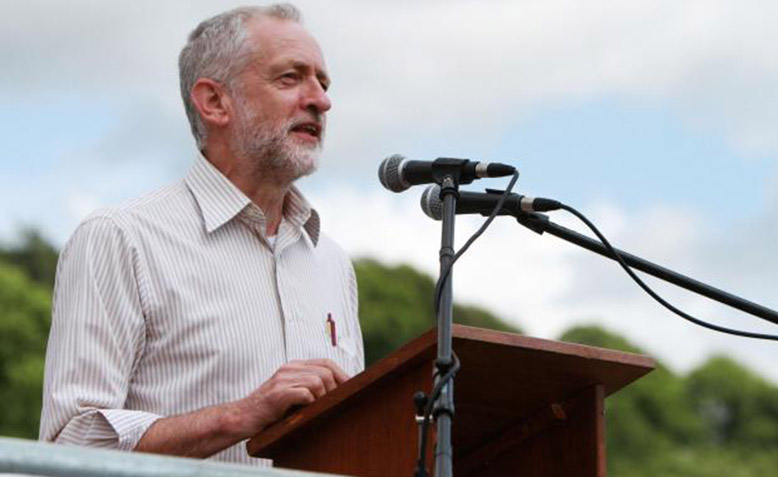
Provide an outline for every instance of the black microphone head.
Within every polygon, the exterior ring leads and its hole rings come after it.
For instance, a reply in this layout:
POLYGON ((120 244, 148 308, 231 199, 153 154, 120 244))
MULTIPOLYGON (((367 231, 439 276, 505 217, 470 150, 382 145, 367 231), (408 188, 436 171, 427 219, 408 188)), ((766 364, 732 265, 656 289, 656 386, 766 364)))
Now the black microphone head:
POLYGON ((402 180, 401 169, 402 164, 406 159, 403 155, 395 154, 388 157, 380 164, 378 172, 379 179, 382 185, 387 189, 394 192, 401 192, 409 188, 411 186, 402 180))
POLYGON ((440 199, 440 186, 436 185, 431 185, 425 189, 421 197, 421 207, 424 213, 429 217, 435 220, 442 220, 442 202, 440 199))

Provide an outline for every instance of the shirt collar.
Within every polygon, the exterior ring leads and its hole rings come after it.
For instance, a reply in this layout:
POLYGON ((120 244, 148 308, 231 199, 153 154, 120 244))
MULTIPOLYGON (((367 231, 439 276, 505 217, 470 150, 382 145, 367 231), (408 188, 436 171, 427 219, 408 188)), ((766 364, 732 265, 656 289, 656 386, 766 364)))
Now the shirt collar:
POLYGON ((318 244, 320 232, 320 218, 318 213, 309 203, 300 191, 294 186, 292 186, 286 196, 284 201, 283 210, 283 217, 295 228, 301 227, 306 231, 314 246, 318 244))
MULTIPOLYGON (((185 179, 186 184, 192 193, 200 209, 206 230, 209 234, 237 216, 253 202, 202 155, 198 155, 194 165, 185 179)), ((318 243, 320 232, 320 217, 297 188, 292 186, 284 201, 283 212, 283 218, 295 227, 301 227, 306 231, 314 246, 318 243)))

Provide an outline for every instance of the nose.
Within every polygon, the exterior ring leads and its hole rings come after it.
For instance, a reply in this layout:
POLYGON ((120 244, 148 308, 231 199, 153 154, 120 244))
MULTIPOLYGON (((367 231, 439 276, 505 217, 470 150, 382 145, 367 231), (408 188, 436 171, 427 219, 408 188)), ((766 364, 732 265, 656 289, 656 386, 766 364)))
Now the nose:
POLYGON ((319 113, 324 113, 331 109, 332 104, 328 94, 318 79, 314 78, 309 82, 309 86, 306 89, 305 95, 303 99, 304 104, 303 105, 304 109, 312 109, 319 113))

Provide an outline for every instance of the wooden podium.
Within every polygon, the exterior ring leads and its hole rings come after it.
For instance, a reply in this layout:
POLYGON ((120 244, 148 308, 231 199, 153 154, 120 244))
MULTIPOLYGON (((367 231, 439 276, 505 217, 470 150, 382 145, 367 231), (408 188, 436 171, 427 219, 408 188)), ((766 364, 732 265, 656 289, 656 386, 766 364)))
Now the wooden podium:
MULTIPOLYGON (((652 370, 655 362, 645 356, 458 325, 453 326, 453 348, 462 363, 454 384, 455 410, 453 437, 455 475, 545 477, 602 477, 606 475, 604 433, 604 398, 652 370)), ((249 441, 246 446, 250 455, 273 459, 276 467, 360 476, 413 476, 418 447, 418 428, 415 422, 413 396, 419 390, 430 391, 436 348, 436 332, 434 328, 391 354, 308 407, 303 408, 249 441)), ((434 459, 429 457, 427 466, 431 471, 434 459)))

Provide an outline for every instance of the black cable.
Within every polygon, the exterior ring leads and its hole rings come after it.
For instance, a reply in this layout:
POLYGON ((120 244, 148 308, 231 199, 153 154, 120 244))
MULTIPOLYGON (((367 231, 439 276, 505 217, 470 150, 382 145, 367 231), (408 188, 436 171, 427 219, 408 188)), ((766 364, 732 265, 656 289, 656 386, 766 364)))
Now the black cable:
POLYGON ((506 189, 501 196, 488 218, 483 223, 479 229, 469 238, 459 251, 457 251, 452 262, 443 270, 436 284, 434 303, 435 316, 437 317, 439 313, 440 301, 444 286, 449 277, 454 264, 485 231, 500 211, 519 177, 519 172, 515 171, 506 189))
POLYGON ((427 442, 428 439, 430 419, 433 412, 433 407, 446 383, 454 377, 460 368, 460 362, 456 354, 452 352, 453 362, 448 370, 438 381, 433 388, 428 397, 424 412, 424 419, 422 424, 419 449, 419 455, 417 462, 416 477, 426 477, 426 469, 425 462, 427 442))
POLYGON ((710 323, 704 321, 687 314, 666 301, 641 280, 611 245, 601 232, 597 229, 595 225, 582 214, 572 207, 564 204, 560 204, 560 208, 574 215, 585 224, 593 232, 626 272, 646 293, 663 306, 674 313, 688 321, 699 326, 723 333, 744 337, 757 339, 774 340, 778 341, 778 336, 745 331, 728 328, 710 323))
MULTIPOLYGON (((519 172, 515 171, 507 187, 501 196, 492 212, 479 228, 455 254, 450 264, 442 270, 436 285, 434 299, 434 307, 435 317, 439 316, 440 301, 442 297, 442 291, 449 277, 454 264, 485 231, 500 211, 519 177, 519 172)), ((457 355, 452 352, 453 362, 443 376, 441 376, 431 392, 424 411, 424 419, 422 424, 419 451, 419 457, 417 461, 416 477, 426 477, 425 461, 427 438, 428 438, 430 419, 434 404, 448 381, 452 379, 461 366, 457 355)))
MULTIPOLYGON (((573 207, 553 201, 555 206, 572 214, 584 223, 598 238, 626 273, 650 296, 664 307, 693 324, 720 332, 748 338, 772 340, 778 341, 778 336, 751 332, 728 328, 703 321, 680 310, 665 300, 655 292, 635 274, 619 253, 591 221, 573 207)), ((460 362, 456 354, 452 352, 453 363, 435 385, 429 396, 424 410, 416 472, 416 477, 426 477, 425 459, 430 420, 435 403, 447 382, 452 379, 460 368, 460 362)), ((492 212, 482 225, 468 240, 465 244, 455 255, 453 260, 442 272, 436 284, 434 307, 436 317, 438 316, 443 287, 449 277, 454 264, 467 250, 477 238, 481 236, 502 208, 507 197, 510 193, 518 178, 518 172, 516 172, 492 212)))

